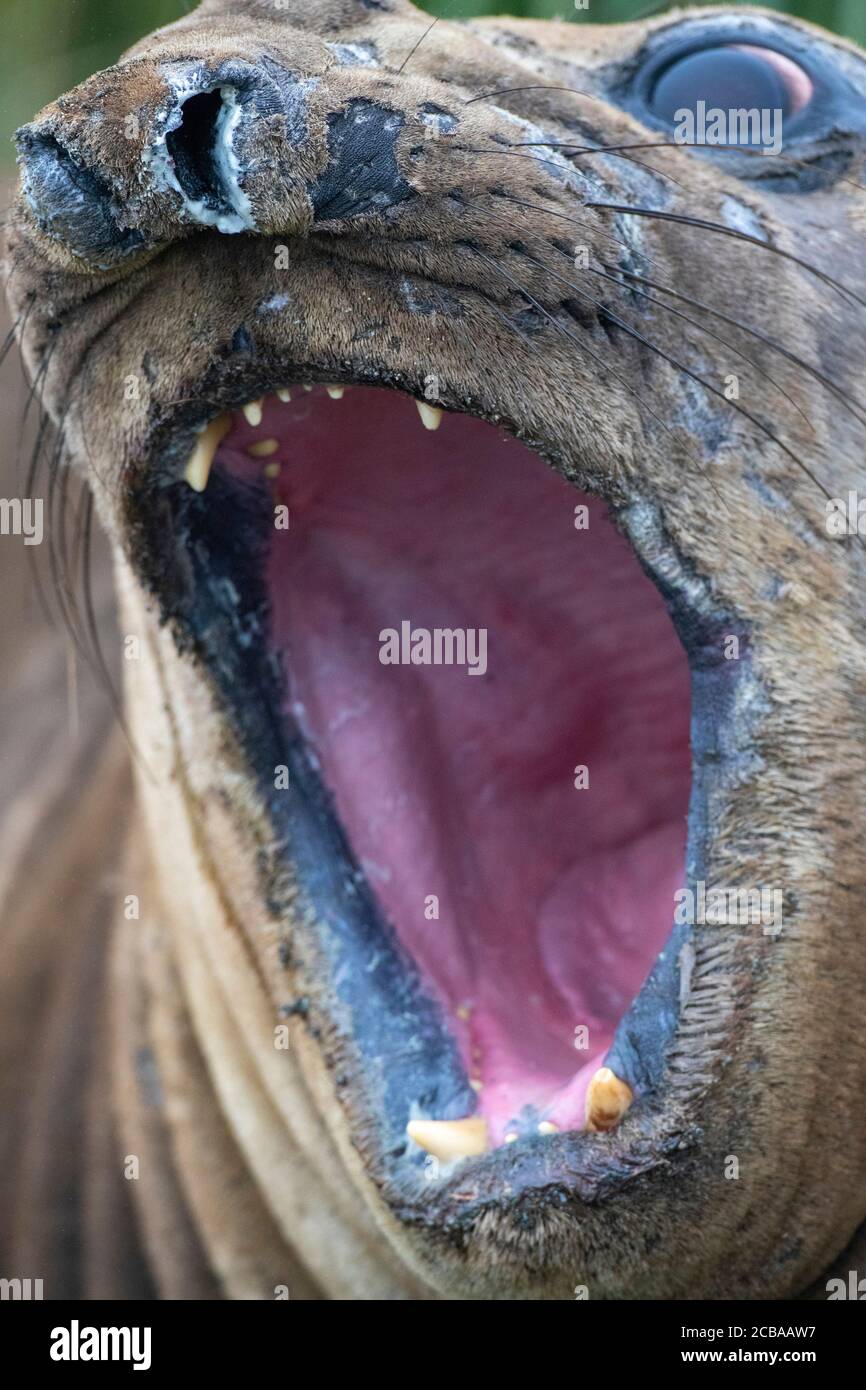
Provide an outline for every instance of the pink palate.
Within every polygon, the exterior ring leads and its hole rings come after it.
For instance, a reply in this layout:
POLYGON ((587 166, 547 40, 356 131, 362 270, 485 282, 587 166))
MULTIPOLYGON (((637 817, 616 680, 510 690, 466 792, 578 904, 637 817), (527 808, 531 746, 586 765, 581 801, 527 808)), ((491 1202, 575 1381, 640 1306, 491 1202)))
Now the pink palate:
POLYGON ((255 431, 237 414, 216 462, 239 479, 260 479, 264 463, 282 462, 280 478, 267 482, 274 500, 290 506, 290 528, 273 532, 268 568, 272 641, 284 657, 290 705, 316 755, 338 815, 384 915, 446 1010, 496 1144, 529 1105, 561 1128, 582 1128, 585 1088, 671 929, 674 893, 683 880, 690 769, 690 680, 686 657, 658 593, 598 502, 576 491, 536 456, 486 423, 447 414, 437 432, 423 430, 413 401, 389 391, 353 387, 336 403, 319 388, 284 405, 269 397, 262 424, 255 431), (415 628, 487 628, 487 673, 473 676, 458 666, 381 665, 379 633, 408 619, 415 628), (254 461, 244 453, 251 441, 280 438, 280 453, 254 461), (575 766, 589 766, 590 788, 574 789, 575 766), (574 529, 575 506, 589 507, 589 529, 574 529), (575 1028, 589 1027, 589 1051, 575 1050, 575 1028), (439 920, 425 918, 425 899, 438 897, 439 920))

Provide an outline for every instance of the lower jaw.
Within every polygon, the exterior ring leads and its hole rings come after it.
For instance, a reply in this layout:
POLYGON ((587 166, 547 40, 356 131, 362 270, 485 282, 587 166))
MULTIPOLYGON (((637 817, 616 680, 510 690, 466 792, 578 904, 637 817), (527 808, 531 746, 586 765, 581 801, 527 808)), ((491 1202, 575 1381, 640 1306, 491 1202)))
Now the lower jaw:
MULTIPOLYGON (((468 416, 444 416, 436 430, 422 428, 414 402, 393 392, 354 387, 335 400, 323 389, 291 388, 291 399, 227 417, 206 492, 175 483, 167 489, 175 536, 194 577, 195 603, 182 579, 174 612, 211 660, 318 922, 338 1016, 349 1022, 360 1059, 376 1072, 377 1103, 409 1162, 423 1162, 422 1148, 405 1143, 405 1126, 472 1118, 481 1137, 466 1152, 587 1125, 587 1088, 606 1059, 670 933, 675 892, 683 881, 690 778, 688 662, 660 596, 599 502, 579 493, 521 446, 468 416)), ((626 1075, 627 1090, 642 1093, 640 1077, 626 1075)))

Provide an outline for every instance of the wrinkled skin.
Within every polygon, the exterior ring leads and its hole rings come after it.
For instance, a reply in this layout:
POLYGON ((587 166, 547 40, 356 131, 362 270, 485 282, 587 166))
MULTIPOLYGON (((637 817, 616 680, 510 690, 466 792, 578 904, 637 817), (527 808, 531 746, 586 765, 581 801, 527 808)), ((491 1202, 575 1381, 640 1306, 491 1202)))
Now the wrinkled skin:
MULTIPOLYGON (((650 277, 755 326, 860 401, 866 360, 863 305, 785 258, 702 228, 586 207, 597 201, 687 214, 755 235, 866 295, 862 125, 841 123, 786 153, 802 165, 663 148, 628 159, 511 158, 475 153, 500 139, 618 145, 663 137, 613 99, 643 47, 682 25, 746 26, 745 37, 784 35, 836 68, 863 105, 866 67, 856 48, 801 23, 755 12, 687 12, 615 27, 496 20, 438 24, 399 70, 429 21, 404 0, 291 2, 278 12, 263 0, 210 0, 44 111, 22 137, 23 194, 7 231, 8 290, 25 357, 75 468, 85 471, 114 551, 124 633, 140 636, 142 655, 125 684, 126 715, 141 762, 124 886, 143 903, 141 930, 115 932, 109 1041, 118 1154, 142 1157, 132 1197, 154 1287, 165 1296, 267 1296, 286 1283, 297 1297, 563 1299, 584 1283, 593 1298, 796 1297, 865 1258, 866 1168, 862 824, 866 765, 863 545, 827 537, 824 501, 863 485, 863 425, 812 373, 717 322, 712 326, 770 372, 782 394, 720 342, 611 283, 586 281, 555 247, 587 244, 591 261, 616 273, 640 255, 650 277), (427 374, 438 377, 442 405, 503 424, 568 477, 609 501, 646 567, 722 632, 742 634, 748 652, 720 717, 723 734, 704 750, 712 781, 695 772, 699 810, 688 851, 709 881, 783 885, 786 928, 776 937, 745 929, 697 932, 682 965, 681 1007, 660 1087, 610 1135, 565 1133, 471 1160, 435 1188, 389 1167, 352 1033, 336 1019, 305 887, 277 855, 266 802, 205 665, 161 607, 140 510, 155 456, 181 464, 199 421, 293 380, 382 383, 422 398, 427 374), (228 63, 259 112, 236 136, 243 172, 245 231, 201 226, 153 156, 178 105, 177 73, 212 74, 228 63), (373 208, 341 204, 328 123, 358 99, 401 117, 373 208), (606 328, 559 276, 597 297, 678 361, 698 362, 707 381, 741 373, 744 404, 789 444, 821 484, 721 396, 700 392, 642 342, 606 328), (98 176, 98 217, 47 216, 58 144, 73 164, 98 176), (147 1104, 134 1074, 144 1046, 160 1080, 161 1106, 147 1104), (443 294, 435 322, 414 310, 401 281, 443 294), (290 318, 257 318, 256 307, 275 293, 291 296, 290 318), (373 44, 374 64, 346 63, 332 45, 373 44), (429 110, 453 114, 454 127, 425 140, 429 110), (476 94, 535 85, 550 87, 465 105, 476 94), (289 1014, 290 1049, 275 1050, 272 1029, 289 1014), (274 266, 278 244, 289 247, 288 269, 274 266)), ((690 652, 697 673, 719 670, 719 648, 690 652)))

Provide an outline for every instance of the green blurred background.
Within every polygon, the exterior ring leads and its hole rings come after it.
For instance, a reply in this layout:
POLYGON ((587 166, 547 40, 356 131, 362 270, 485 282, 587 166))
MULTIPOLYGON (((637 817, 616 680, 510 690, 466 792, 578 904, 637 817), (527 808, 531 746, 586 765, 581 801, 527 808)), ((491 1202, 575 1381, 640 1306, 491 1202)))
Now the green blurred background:
MULTIPOLYGON (((93 72, 109 64, 136 39, 160 24, 169 23, 193 7, 193 0, 0 0, 0 169, 9 167, 14 160, 9 138, 13 130, 49 100, 93 72)), ((575 11, 570 0, 427 0, 423 8, 452 17, 499 13, 600 23, 627 20, 665 7, 650 0, 589 0, 589 11, 575 11)), ((765 7, 807 18, 866 44, 866 0, 764 0, 765 7)))

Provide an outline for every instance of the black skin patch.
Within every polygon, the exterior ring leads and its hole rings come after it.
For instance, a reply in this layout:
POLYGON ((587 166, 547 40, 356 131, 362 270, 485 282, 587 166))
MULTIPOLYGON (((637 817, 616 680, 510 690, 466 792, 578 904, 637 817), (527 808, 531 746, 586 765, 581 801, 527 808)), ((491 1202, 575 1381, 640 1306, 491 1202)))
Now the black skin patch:
MULTIPOLYGON (((734 616, 720 611, 710 619, 696 612, 682 588, 647 569, 647 573, 660 591, 690 662, 692 705, 692 784, 688 820, 688 841, 685 885, 708 878, 712 837, 710 805, 730 756, 725 744, 726 731, 736 728, 736 683, 742 676, 746 661, 728 662, 722 656, 726 635, 737 632, 748 656, 748 634, 734 616)), ((668 1050, 674 1038, 680 1014, 683 952, 693 946, 695 924, 676 922, 645 983, 622 1018, 604 1061, 642 1097, 650 1095, 662 1084, 668 1050)), ((669 549, 676 550, 671 537, 666 537, 669 549)), ((681 566, 688 571, 682 557, 678 556, 681 566)))
POLYGON ((440 135, 452 134, 457 128, 459 123, 458 119, 454 114, 432 102, 427 101, 418 109, 418 119, 427 127, 440 135))
POLYGON ((316 221, 345 220, 395 205, 415 195, 411 186, 403 177, 397 165, 395 144, 405 119, 402 114, 365 99, 355 99, 343 110, 330 117, 328 142, 329 162, 322 175, 308 189, 316 221))
POLYGON ((36 134, 24 128, 16 134, 19 156, 24 172, 24 191, 38 224, 45 233, 63 242, 83 258, 110 265, 139 248, 144 240, 140 232, 122 226, 116 214, 112 193, 107 183, 92 171, 80 165, 53 135, 42 133, 36 134))

